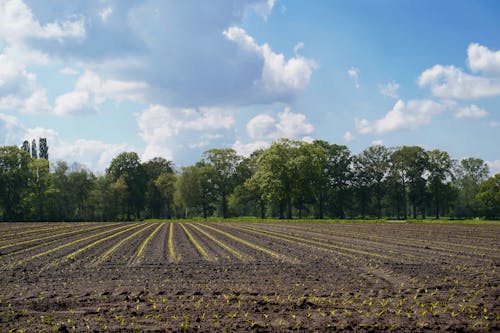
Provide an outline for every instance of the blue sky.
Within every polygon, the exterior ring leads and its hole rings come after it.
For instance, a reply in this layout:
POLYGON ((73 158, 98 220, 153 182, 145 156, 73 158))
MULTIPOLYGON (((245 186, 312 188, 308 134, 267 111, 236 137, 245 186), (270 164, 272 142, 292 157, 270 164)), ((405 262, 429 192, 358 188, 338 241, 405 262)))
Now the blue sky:
POLYGON ((123 151, 137 151, 144 161, 157 156, 173 160, 178 167, 199 161, 204 150, 216 147, 232 147, 244 156, 282 136, 302 140, 321 139, 348 146, 355 155, 374 143, 388 146, 415 145, 446 150, 456 159, 473 156, 487 160, 493 172, 500 172, 500 18, 500 3, 496 1, 420 1, 392 0, 370 1, 200 0, 174 1, 153 0, 139 1, 98 0, 78 1, 54 0, 0 0, 0 145, 20 145, 24 139, 48 137, 50 159, 82 162, 94 171, 102 172, 114 156, 123 151))

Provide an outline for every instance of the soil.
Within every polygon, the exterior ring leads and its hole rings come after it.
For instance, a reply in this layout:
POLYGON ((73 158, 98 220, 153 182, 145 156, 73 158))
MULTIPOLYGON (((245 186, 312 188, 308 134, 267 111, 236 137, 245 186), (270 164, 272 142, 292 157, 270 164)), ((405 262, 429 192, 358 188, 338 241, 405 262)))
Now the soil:
POLYGON ((500 224, 489 224, 319 223, 292 222, 284 223, 212 223, 168 222, 163 224, 133 223, 0 223, 0 332, 102 332, 193 332, 197 331, 308 332, 350 331, 359 332, 437 332, 500 332, 500 224))

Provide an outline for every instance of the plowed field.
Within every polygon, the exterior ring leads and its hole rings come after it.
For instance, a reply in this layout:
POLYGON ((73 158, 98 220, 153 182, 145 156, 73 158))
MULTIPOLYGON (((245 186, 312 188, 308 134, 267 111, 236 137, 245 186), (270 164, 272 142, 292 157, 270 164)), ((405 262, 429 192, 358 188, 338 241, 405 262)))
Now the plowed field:
POLYGON ((338 331, 467 331, 500 332, 500 225, 488 224, 324 223, 289 222, 285 223, 213 223, 0 223, 0 332, 27 332, 148 331, 152 332, 175 331, 315 331, 319 332, 338 331))

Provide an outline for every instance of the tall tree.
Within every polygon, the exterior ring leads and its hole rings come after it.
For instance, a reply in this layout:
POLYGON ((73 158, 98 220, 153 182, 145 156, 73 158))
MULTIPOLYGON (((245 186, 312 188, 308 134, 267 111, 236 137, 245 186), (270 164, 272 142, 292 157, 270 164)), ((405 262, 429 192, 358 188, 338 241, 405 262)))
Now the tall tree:
POLYGON ((45 219, 45 214, 51 196, 55 193, 55 189, 53 185, 52 175, 50 173, 48 160, 44 159, 31 159, 29 166, 30 170, 29 177, 29 182, 30 194, 28 198, 30 207, 32 206, 36 220, 41 221, 45 219))
POLYGON ((189 215, 189 209, 198 209, 201 211, 203 218, 207 218, 212 210, 212 206, 215 200, 214 187, 211 181, 213 169, 205 164, 204 162, 199 162, 195 165, 182 168, 181 172, 176 181, 174 199, 177 205, 181 206, 185 210, 184 215, 187 219, 189 215))
POLYGON ((134 209, 136 218, 140 219, 141 210, 143 209, 145 199, 144 194, 144 190, 146 182, 146 177, 144 169, 136 152, 123 152, 111 161, 110 165, 107 172, 115 182, 122 179, 127 188, 126 195, 127 209, 126 213, 127 215, 127 219, 130 219, 132 213, 131 209, 134 209))
POLYGON ((204 160, 207 166, 213 168, 212 179, 216 193, 220 200, 222 216, 224 218, 228 218, 228 212, 227 199, 230 194, 238 184, 237 170, 239 165, 242 160, 241 156, 238 155, 234 149, 212 149, 205 152, 204 160))
POLYGON ((487 179, 480 184, 478 193, 476 195, 476 199, 478 203, 481 214, 487 218, 494 219, 498 219, 500 216, 500 173, 494 176, 487 179))
POLYGON ((487 179, 489 172, 488 166, 482 159, 476 158, 465 158, 460 161, 455 170, 456 179, 454 183, 459 190, 459 194, 456 206, 456 215, 463 217, 471 217, 478 216, 479 213, 478 208, 478 204, 476 200, 476 196, 479 190, 479 186, 481 182, 487 179))
POLYGON ((155 218, 160 218, 162 211, 164 211, 170 214, 170 212, 165 211, 166 207, 165 202, 159 187, 157 186, 156 182, 159 177, 164 174, 174 175, 173 161, 172 162, 160 157, 156 157, 144 163, 143 166, 146 176, 145 205, 147 214, 155 218))
POLYGON ((161 199, 163 203, 167 216, 170 219, 172 216, 172 207, 174 199, 175 185, 176 179, 175 174, 168 172, 163 172, 158 176, 154 182, 155 187, 160 194, 161 199))
POLYGON ((287 139, 281 139, 276 141, 267 149, 263 152, 258 161, 259 166, 253 178, 253 180, 264 194, 268 201, 273 201, 279 204, 280 208, 280 218, 284 218, 284 207, 286 207, 286 217, 292 220, 293 204, 293 200, 297 193, 300 176, 296 159, 301 142, 287 139))
POLYGON ((364 150, 361 154, 358 155, 357 160, 356 168, 363 181, 370 190, 375 196, 377 205, 377 214, 378 218, 382 218, 382 200, 385 190, 385 180, 388 174, 390 157, 390 150, 384 146, 380 145, 374 145, 364 150))
POLYGON ((428 173, 429 171, 428 179, 430 192, 435 210, 435 218, 439 220, 441 207, 446 197, 450 192, 448 188, 450 186, 446 182, 447 180, 451 180, 453 163, 448 153, 437 149, 428 152, 429 163, 428 166, 428 173))
POLYGON ((348 189, 352 176, 351 168, 352 158, 349 150, 346 145, 329 144, 327 151, 327 157, 326 170, 329 181, 329 185, 331 188, 330 201, 332 205, 333 211, 332 210, 333 215, 341 218, 345 218, 345 209, 350 200, 349 197, 348 189))
POLYGON ((3 211, 3 219, 8 221, 25 217, 26 213, 23 209, 22 203, 28 192, 28 182, 30 171, 30 157, 28 153, 14 146, 5 146, 0 148, 0 189, 0 207, 3 211))
POLYGON ((392 154, 390 160, 390 170, 393 175, 393 179, 399 183, 401 200, 403 211, 403 218, 406 219, 408 215, 408 194, 411 201, 413 210, 413 217, 416 218, 417 212, 417 206, 418 200, 422 198, 425 187, 425 182, 423 176, 427 166, 427 157, 425 152, 421 147, 415 146, 404 146, 395 150, 392 154))

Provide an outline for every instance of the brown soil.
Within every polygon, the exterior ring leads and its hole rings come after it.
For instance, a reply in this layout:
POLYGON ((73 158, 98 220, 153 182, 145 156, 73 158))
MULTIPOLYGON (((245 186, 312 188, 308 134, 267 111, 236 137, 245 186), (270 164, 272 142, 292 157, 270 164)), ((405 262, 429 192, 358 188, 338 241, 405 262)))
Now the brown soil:
POLYGON ((117 331, 121 332, 224 331, 251 331, 260 332, 305 331, 420 332, 451 331, 500 332, 500 277, 498 271, 500 263, 500 225, 483 225, 380 223, 184 223, 162 224, 104 223, 44 224, 0 224, 0 331, 49 332, 117 331), (171 229, 173 249, 168 248, 171 229))

